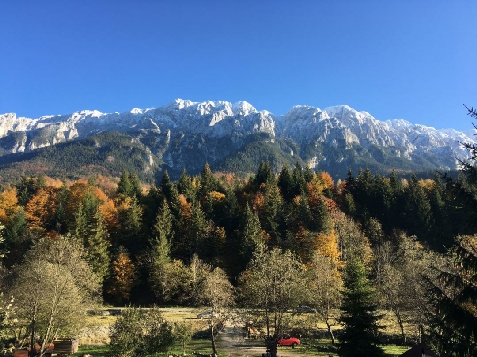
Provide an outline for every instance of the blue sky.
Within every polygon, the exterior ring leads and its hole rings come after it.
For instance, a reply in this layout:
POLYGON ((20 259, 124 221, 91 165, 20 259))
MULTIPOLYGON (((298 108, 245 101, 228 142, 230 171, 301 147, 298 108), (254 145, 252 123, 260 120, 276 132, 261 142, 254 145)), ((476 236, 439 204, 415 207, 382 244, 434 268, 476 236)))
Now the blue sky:
POLYGON ((158 107, 178 98, 200 101, 209 100, 248 101, 259 110, 266 109, 277 115, 284 114, 295 104, 310 105, 322 108, 345 103, 360 111, 367 111, 380 120, 399 118, 439 128, 471 129, 471 121, 462 105, 477 106, 477 1, 350 1, 207 1, 152 1, 93 0, 45 1, 2 0, 0 4, 0 113, 13 112, 20 116, 35 117, 51 114, 65 114, 84 109, 96 109, 104 112, 127 111, 132 108, 158 107))

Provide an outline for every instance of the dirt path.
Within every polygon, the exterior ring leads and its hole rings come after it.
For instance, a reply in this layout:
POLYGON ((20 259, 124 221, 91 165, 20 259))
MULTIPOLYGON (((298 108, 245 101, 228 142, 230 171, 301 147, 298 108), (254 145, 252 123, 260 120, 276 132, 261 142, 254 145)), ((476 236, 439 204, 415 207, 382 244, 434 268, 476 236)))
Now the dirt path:
MULTIPOLYGON (((226 352, 226 357, 237 357, 241 356, 246 357, 260 357, 267 351, 263 340, 246 339, 246 334, 243 328, 244 324, 242 322, 235 320, 228 320, 225 325, 224 329, 218 334, 216 339, 217 347, 220 353, 226 352)), ((278 356, 281 357, 297 357, 301 355, 290 348, 283 347, 279 349, 278 356)))

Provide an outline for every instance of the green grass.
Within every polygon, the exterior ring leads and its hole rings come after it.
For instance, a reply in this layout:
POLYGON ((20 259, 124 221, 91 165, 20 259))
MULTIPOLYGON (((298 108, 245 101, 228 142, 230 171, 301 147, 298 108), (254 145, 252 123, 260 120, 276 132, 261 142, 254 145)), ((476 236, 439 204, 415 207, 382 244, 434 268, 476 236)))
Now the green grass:
MULTIPOLYGON (((210 340, 202 339, 198 339, 196 340, 192 340, 188 345, 185 352, 189 355, 194 351, 203 354, 211 354, 211 344, 210 340)), ((337 354, 330 352, 325 352, 317 351, 317 349, 308 345, 302 345, 296 347, 293 351, 298 356, 309 356, 326 357, 331 356, 336 357, 337 354)), ((88 353, 95 357, 106 357, 109 349, 107 345, 103 346, 81 346, 78 352, 72 355, 74 357, 81 357, 83 354, 88 353)), ((392 357, 398 356, 407 351, 410 347, 393 345, 382 346, 387 356, 392 357)), ((331 346, 330 340, 318 340, 313 342, 313 345, 322 347, 331 346)), ((173 354, 181 355, 182 351, 181 346, 175 344, 168 353, 173 354)), ((230 351, 223 351, 219 349, 219 356, 232 356, 230 351)), ((278 347, 278 355, 280 355, 280 351, 290 351, 290 347, 278 347)), ((241 356, 240 352, 239 352, 233 356, 241 356)))
POLYGON ((399 356, 411 348, 408 346, 388 345, 383 345, 385 346, 381 346, 385 352, 388 356, 399 356))
POLYGON ((76 353, 71 356, 76 357, 80 357, 84 354, 90 354, 95 357, 106 357, 109 350, 109 346, 108 345, 105 345, 101 346, 80 346, 77 353, 76 353))

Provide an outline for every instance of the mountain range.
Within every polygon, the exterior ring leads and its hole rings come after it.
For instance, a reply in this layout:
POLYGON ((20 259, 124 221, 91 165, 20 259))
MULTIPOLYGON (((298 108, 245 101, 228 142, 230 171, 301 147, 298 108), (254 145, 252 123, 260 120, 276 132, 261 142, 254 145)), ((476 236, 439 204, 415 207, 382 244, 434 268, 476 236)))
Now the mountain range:
POLYGON ((0 115, 0 175, 5 179, 22 173, 33 174, 35 170, 53 176, 75 178, 93 173, 116 175, 123 170, 135 171, 144 180, 153 182, 164 169, 175 179, 185 167, 190 174, 197 174, 207 161, 213 170, 241 174, 254 173, 261 161, 268 160, 277 172, 284 164, 293 165, 298 161, 317 171, 326 171, 336 178, 344 178, 349 168, 355 171, 368 166, 373 172, 385 173, 394 170, 405 172, 429 170, 452 170, 458 168, 459 160, 467 158, 467 154, 460 142, 475 142, 471 135, 451 129, 440 130, 400 119, 380 121, 367 112, 359 112, 345 104, 321 109, 310 106, 294 106, 285 115, 277 116, 265 110, 259 111, 246 101, 233 103, 222 101, 195 102, 178 99, 168 104, 157 108, 140 109, 136 108, 124 113, 104 113, 86 110, 66 115, 46 116, 35 119, 15 116, 14 112, 0 115))

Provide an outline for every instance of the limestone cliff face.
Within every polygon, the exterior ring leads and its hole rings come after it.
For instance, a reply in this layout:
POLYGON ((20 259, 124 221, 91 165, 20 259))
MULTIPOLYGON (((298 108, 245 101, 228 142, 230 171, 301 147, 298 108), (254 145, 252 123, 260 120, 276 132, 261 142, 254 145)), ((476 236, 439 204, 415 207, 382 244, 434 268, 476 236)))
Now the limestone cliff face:
POLYGON ((0 155, 27 152, 64 142, 86 138, 99 133, 114 131, 128 134, 139 139, 147 136, 151 142, 150 155, 146 160, 152 162, 155 158, 171 167, 179 168, 190 165, 203 165, 193 158, 199 154, 212 163, 223 159, 239 150, 251 137, 259 135, 260 140, 271 142, 278 140, 293 141, 300 149, 297 155, 312 167, 319 168, 321 162, 329 166, 347 160, 348 155, 356 155, 385 164, 392 156, 412 161, 426 160, 437 168, 454 169, 457 164, 456 158, 466 158, 467 152, 461 147, 460 142, 474 142, 466 134, 452 130, 438 130, 418 124, 413 124, 401 119, 382 122, 366 112, 358 112, 346 105, 330 107, 323 110, 309 106, 296 106, 283 116, 276 116, 266 110, 258 111, 250 104, 244 101, 233 103, 222 101, 195 102, 178 99, 162 107, 149 109, 133 109, 129 112, 105 114, 97 111, 81 111, 67 115, 47 116, 34 119, 19 117, 12 113, 0 115, 0 155))

